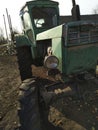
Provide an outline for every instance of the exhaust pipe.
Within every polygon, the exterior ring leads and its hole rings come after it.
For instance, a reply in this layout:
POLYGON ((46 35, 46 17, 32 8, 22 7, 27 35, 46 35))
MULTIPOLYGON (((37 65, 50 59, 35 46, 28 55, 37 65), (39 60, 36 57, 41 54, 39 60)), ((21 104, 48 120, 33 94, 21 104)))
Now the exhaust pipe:
POLYGON ((72 15, 72 19, 73 21, 77 21, 81 20, 80 11, 79 5, 76 5, 76 4, 75 0, 72 0, 72 4, 73 6, 71 11, 72 15))
POLYGON ((72 0, 72 3, 74 7, 76 4, 75 0, 72 0))

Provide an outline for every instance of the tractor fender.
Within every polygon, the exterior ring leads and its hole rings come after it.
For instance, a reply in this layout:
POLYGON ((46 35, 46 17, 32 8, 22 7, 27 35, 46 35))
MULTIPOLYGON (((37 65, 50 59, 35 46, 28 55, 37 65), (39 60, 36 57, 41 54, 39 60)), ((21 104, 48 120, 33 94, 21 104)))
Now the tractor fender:
POLYGON ((31 48, 32 58, 35 59, 37 54, 36 53, 36 46, 34 46, 34 45, 26 35, 22 34, 19 34, 15 36, 16 44, 16 48, 22 47, 26 47, 26 46, 31 48))
POLYGON ((30 39, 29 41, 28 37, 23 34, 19 34, 21 35, 17 35, 15 36, 16 42, 16 47, 29 46, 31 46, 30 39))

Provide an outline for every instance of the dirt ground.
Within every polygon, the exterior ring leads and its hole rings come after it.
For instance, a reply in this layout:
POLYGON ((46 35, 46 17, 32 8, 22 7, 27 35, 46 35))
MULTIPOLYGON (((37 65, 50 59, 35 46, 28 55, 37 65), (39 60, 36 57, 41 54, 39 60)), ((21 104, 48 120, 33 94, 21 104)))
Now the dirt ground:
POLYGON ((0 130, 13 130, 13 128, 17 126, 18 117, 17 116, 17 112, 18 102, 17 104, 18 93, 19 85, 21 81, 20 81, 18 68, 16 58, 15 56, 0 56, 0 130))
MULTIPOLYGON (((78 85, 79 85, 80 91, 75 96, 61 97, 56 101, 51 104, 49 114, 49 120, 52 125, 58 130, 98 130, 98 84, 97 80, 92 80, 94 79, 87 81, 80 81, 78 85)), ((17 62, 17 59, 15 55, 13 56, 8 56, 2 55, 4 56, 0 56, 0 130, 14 130, 18 124, 18 120, 17 111, 18 104, 17 100, 18 98, 19 86, 21 82, 20 80, 17 62)), ((38 70, 38 74, 40 72, 42 76, 42 71, 38 70)), ((37 70, 36 66, 35 68, 34 66, 33 69, 37 70)))

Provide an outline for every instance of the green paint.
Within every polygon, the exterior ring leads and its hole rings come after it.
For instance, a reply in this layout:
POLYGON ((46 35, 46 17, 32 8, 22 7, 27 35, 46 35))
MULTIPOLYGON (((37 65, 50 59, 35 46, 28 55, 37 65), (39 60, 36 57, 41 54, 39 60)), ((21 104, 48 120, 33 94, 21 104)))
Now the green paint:
POLYGON ((17 47, 26 46, 31 46, 31 50, 33 59, 38 59, 38 61, 40 57, 42 63, 47 51, 47 48, 52 45, 53 55, 57 56, 59 60, 59 64, 58 69, 63 73, 67 75, 72 74, 78 74, 82 72, 91 70, 91 69, 95 70, 98 58, 98 24, 94 22, 90 21, 82 21, 70 22, 66 24, 60 25, 59 24, 59 13, 58 2, 56 2, 48 0, 34 0, 36 1, 32 1, 26 2, 25 6, 21 9, 20 14, 24 29, 24 35, 20 35, 16 36, 16 45, 17 47))

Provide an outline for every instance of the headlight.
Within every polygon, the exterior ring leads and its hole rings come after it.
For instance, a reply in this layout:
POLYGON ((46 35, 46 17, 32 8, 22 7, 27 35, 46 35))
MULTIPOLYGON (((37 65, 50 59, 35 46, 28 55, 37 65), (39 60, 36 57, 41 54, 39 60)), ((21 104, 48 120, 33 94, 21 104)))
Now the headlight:
POLYGON ((59 61, 57 57, 52 55, 50 56, 45 57, 44 64, 46 68, 51 69, 57 68, 57 67, 59 63, 59 61))

